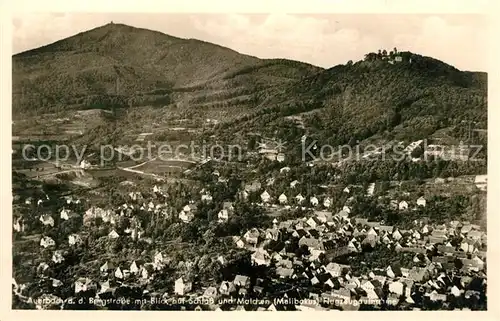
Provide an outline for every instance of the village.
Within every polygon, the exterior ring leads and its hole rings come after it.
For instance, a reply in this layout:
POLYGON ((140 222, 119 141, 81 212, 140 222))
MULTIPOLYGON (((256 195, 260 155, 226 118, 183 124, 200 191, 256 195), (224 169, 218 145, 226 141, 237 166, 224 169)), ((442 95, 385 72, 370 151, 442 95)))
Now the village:
MULTIPOLYGON (((169 204, 169 194, 159 185, 154 185, 148 192, 130 191, 123 204, 112 207, 99 207, 83 199, 67 195, 60 204, 55 215, 37 210, 50 200, 48 195, 43 199, 25 198, 22 205, 34 209, 35 217, 14 217, 14 233, 38 243, 43 261, 32 267, 33 275, 13 280, 13 291, 18 300, 41 309, 86 307, 118 309, 122 306, 133 308, 196 310, 257 310, 274 311, 289 310, 444 309, 476 309, 485 302, 486 274, 486 233, 481 226, 462 220, 453 220, 439 225, 424 217, 413 220, 409 226, 402 227, 368 219, 355 210, 357 198, 384 199, 374 193, 376 184, 371 182, 365 190, 355 185, 342 187, 337 196, 290 194, 301 182, 290 179, 288 191, 277 194, 269 189, 276 178, 269 179, 266 185, 257 180, 242 184, 234 201, 215 199, 212 195, 213 186, 208 185, 188 199, 179 211, 169 204), (170 252, 160 249, 172 241, 156 239, 150 231, 162 220, 167 220, 180 228, 189 227, 199 220, 201 209, 207 206, 220 209, 210 224, 223 226, 235 216, 236 203, 246 204, 265 212, 270 222, 268 227, 254 227, 229 236, 230 242, 225 245, 226 251, 212 252, 208 259, 210 269, 224 271, 218 281, 212 278, 200 280, 192 268, 200 264, 201 258, 173 261, 170 252), (74 257, 76 249, 92 248, 99 254, 76 273, 70 285, 59 267, 68 264, 78 264, 74 257), (228 249, 241 250, 245 268, 227 269, 230 259, 225 255, 228 249), (31 285, 46 289, 35 298, 28 291, 31 285), (154 284, 168 280, 159 290, 154 284), (282 212, 295 213, 293 218, 287 218, 282 212), (30 229, 38 231, 33 240, 30 229)), ((403 200, 389 199, 388 206, 399 216, 415 215, 433 204, 423 196, 415 197, 407 192, 403 200)), ((486 175, 472 177, 471 184, 480 193, 486 191, 486 175)), ((216 186, 227 186, 227 181, 217 169, 212 174, 216 186)), ((283 166, 278 172, 285 175, 291 169, 283 166)), ((284 158, 271 160, 280 164, 284 158)))

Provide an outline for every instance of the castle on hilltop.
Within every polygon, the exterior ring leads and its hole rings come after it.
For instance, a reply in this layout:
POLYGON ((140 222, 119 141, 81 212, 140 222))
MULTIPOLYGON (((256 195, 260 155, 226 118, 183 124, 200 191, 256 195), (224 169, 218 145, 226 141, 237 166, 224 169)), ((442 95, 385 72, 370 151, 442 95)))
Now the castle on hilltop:
POLYGON ((380 49, 379 48, 378 53, 372 52, 365 54, 364 61, 375 61, 379 60, 386 61, 391 64, 399 63, 402 62, 406 62, 410 63, 412 62, 409 53, 404 53, 398 52, 397 48, 395 46, 394 49, 388 53, 386 49, 380 49))

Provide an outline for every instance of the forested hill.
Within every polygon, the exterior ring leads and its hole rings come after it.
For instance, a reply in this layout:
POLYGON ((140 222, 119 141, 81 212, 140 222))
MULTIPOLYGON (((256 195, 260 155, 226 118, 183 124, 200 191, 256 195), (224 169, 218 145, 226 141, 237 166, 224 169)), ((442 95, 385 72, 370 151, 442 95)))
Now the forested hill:
POLYGON ((447 64, 435 59, 408 52, 402 52, 397 55, 404 58, 397 63, 389 59, 377 59, 369 58, 375 53, 369 53, 364 60, 334 67, 304 78, 298 82, 288 85, 282 92, 266 102, 266 106, 252 115, 243 117, 237 121, 238 125, 229 124, 220 131, 230 130, 233 136, 236 129, 241 133, 259 128, 266 131, 268 135, 278 134, 287 140, 296 139, 306 133, 315 137, 326 143, 342 144, 355 140, 361 141, 373 136, 380 136, 387 139, 420 139, 441 130, 453 137, 462 138, 467 125, 471 120, 476 122, 476 128, 487 128, 487 73, 461 71, 447 64), (303 125, 303 129, 296 126, 298 118, 303 125))
MULTIPOLYGON (((463 138, 469 121, 477 121, 476 127, 486 129, 487 111, 487 77, 485 73, 461 71, 441 61, 409 52, 367 53, 364 60, 338 65, 326 70, 309 64, 282 59, 262 59, 238 53, 233 50, 198 40, 177 38, 159 32, 111 23, 33 50, 13 55, 13 118, 43 113, 94 108, 131 108, 146 106, 169 108, 218 119, 220 124, 214 131, 220 136, 228 138, 243 137, 251 131, 290 140, 297 139, 305 133, 326 143, 338 144, 375 137, 386 139, 419 139, 439 132, 456 139, 463 138)), ((139 121, 149 121, 146 116, 139 121)))
POLYGON ((281 59, 262 59, 242 54, 221 46, 194 39, 182 39, 158 32, 119 24, 111 23, 41 47, 13 55, 13 110, 15 115, 33 112, 50 112, 72 109, 122 107, 130 107, 147 105, 162 106, 177 103, 182 107, 209 107, 252 106, 251 95, 264 86, 278 86, 322 70, 320 68, 304 63, 281 59))

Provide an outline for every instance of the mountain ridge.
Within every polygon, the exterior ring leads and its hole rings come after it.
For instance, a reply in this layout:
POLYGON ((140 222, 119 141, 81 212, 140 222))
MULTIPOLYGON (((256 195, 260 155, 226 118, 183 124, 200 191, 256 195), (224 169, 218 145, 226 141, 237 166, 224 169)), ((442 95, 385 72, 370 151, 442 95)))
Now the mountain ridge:
POLYGON ((305 63, 286 59, 263 59, 239 53, 231 49, 195 39, 182 39, 156 31, 113 23, 92 29, 38 48, 13 55, 13 115, 95 108, 129 108, 142 106, 165 107, 169 106, 201 115, 210 111, 233 116, 226 119, 215 130, 223 135, 234 137, 259 128, 273 135, 283 126, 291 130, 293 123, 282 118, 303 113, 306 130, 292 130, 298 133, 312 131, 326 141, 343 142, 354 139, 364 139, 377 134, 388 136, 399 127, 416 128, 415 134, 427 134, 456 125, 465 119, 475 118, 486 127, 487 73, 463 71, 436 59, 409 52, 367 53, 363 60, 341 64, 325 69, 305 63))
MULTIPOLYGON (((322 69, 308 64, 285 60, 264 60, 254 57, 240 54, 231 49, 198 40, 177 38, 158 32, 117 24, 108 24, 44 46, 14 55, 13 59, 14 97, 23 96, 30 108, 37 103, 36 99, 28 97, 28 93, 38 93, 48 100, 44 105, 52 105, 62 100, 62 104, 75 104, 74 99, 84 95, 113 95, 116 88, 116 79, 120 77, 121 95, 133 95, 136 91, 145 92, 157 89, 189 88, 203 85, 208 82, 219 81, 215 88, 230 88, 238 85, 228 83, 228 75, 238 76, 238 71, 242 69, 267 67, 285 62, 297 66, 287 74, 300 74, 322 69), (71 93, 67 88, 73 86, 71 93)), ((269 75, 276 82, 287 81, 288 75, 284 75, 277 78, 273 75, 269 75)), ((13 108, 23 105, 19 101, 15 101, 13 108)), ((248 81, 245 86, 252 83, 248 81)))

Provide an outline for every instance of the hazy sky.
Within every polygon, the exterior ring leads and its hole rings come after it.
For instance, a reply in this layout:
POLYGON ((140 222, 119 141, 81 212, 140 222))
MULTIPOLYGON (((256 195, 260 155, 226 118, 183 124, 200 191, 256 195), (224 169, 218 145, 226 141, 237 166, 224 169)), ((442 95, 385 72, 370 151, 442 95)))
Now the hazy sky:
POLYGON ((365 53, 384 48, 391 49, 396 46, 401 52, 407 50, 442 60, 462 70, 478 70, 485 71, 488 63, 484 53, 488 51, 488 35, 486 31, 487 23, 484 16, 476 15, 421 15, 399 14, 267 14, 166 14, 96 13, 88 14, 80 13, 28 14, 24 13, 13 16, 13 49, 15 53, 38 47, 95 27, 103 25, 112 21, 138 27, 160 31, 167 34, 184 38, 194 38, 222 45, 243 53, 263 58, 285 58, 297 60, 328 68, 347 61, 361 59, 365 53))

